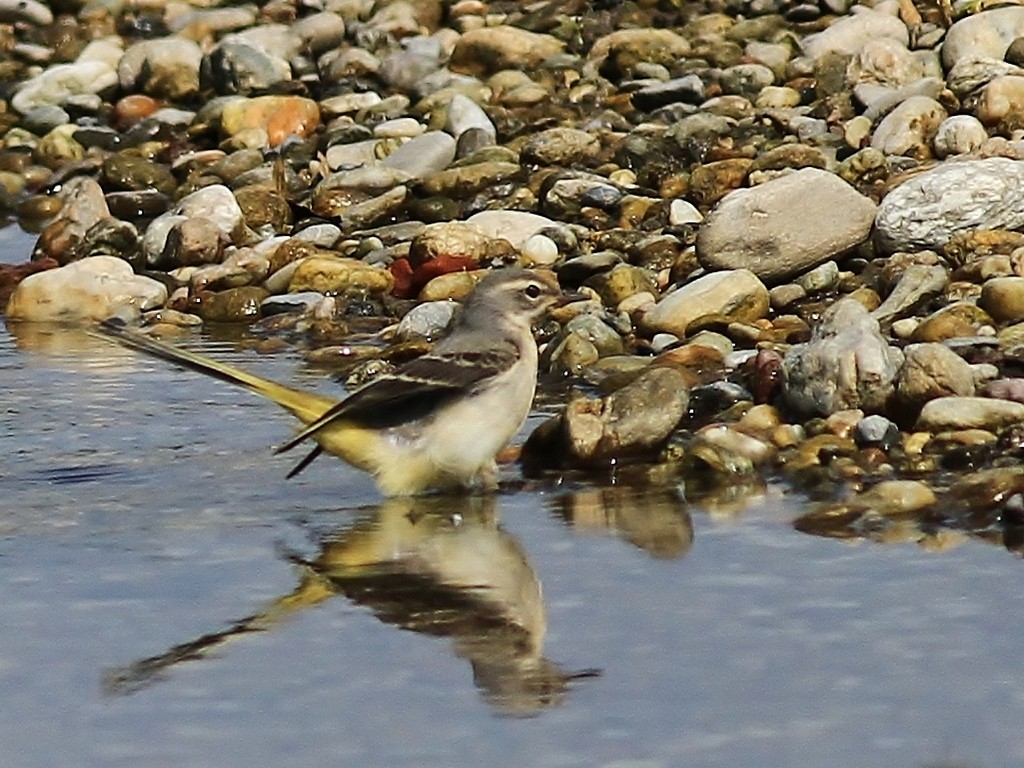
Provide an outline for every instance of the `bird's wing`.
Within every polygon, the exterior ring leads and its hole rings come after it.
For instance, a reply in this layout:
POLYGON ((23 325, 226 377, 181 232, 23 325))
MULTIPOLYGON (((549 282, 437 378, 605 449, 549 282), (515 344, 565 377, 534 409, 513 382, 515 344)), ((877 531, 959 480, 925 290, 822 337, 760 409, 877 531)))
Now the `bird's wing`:
POLYGON ((373 380, 311 422, 293 438, 275 450, 279 453, 288 451, 337 420, 344 419, 366 428, 381 429, 397 426, 424 417, 452 398, 468 391, 481 382, 510 368, 518 358, 518 351, 512 346, 505 348, 477 351, 465 351, 428 354, 406 363, 394 372, 373 380))

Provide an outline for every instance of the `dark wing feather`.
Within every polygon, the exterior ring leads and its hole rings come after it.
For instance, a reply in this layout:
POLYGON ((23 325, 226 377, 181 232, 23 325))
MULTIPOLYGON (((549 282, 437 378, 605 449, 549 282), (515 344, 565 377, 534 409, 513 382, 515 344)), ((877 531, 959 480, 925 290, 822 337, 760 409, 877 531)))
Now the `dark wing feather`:
POLYGON ((336 420, 343 419, 371 429, 381 429, 398 426, 425 417, 456 396, 469 391, 480 382, 508 369, 517 360, 518 352, 513 348, 498 350, 425 355, 409 362, 394 372, 375 379, 326 412, 277 449, 277 454, 290 450, 336 420))

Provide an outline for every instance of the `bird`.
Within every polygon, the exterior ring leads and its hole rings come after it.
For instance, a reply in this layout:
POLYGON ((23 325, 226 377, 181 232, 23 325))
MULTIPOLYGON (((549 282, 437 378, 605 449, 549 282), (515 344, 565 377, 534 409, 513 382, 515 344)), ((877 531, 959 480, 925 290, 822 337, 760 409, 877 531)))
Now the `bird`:
POLYGON ((292 478, 325 451, 372 475, 381 493, 388 497, 461 490, 494 491, 497 487, 497 454, 519 430, 529 414, 535 392, 538 370, 538 350, 532 328, 552 309, 587 297, 577 293, 563 293, 553 273, 516 267, 492 270, 477 283, 457 314, 451 332, 430 351, 370 381, 340 401, 284 385, 134 331, 113 319, 99 324, 101 334, 124 345, 242 387, 270 399, 298 418, 304 425, 296 435, 275 450, 280 454, 308 441, 314 443, 311 451, 287 476, 292 478))

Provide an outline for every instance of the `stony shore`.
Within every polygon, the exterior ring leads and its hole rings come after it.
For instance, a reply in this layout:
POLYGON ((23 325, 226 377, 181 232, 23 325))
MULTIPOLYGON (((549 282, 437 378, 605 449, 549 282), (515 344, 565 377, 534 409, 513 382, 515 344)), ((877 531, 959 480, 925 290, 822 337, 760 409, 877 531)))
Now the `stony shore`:
POLYGON ((164 335, 228 321, 296 343, 311 359, 344 370, 352 383, 429 347, 482 271, 515 263, 555 271, 563 287, 588 291, 593 300, 567 308, 542 330, 544 377, 573 377, 579 385, 563 412, 532 434, 522 456, 528 472, 616 469, 641 481, 743 489, 777 474, 829 503, 801 524, 828 535, 893 535, 944 546, 928 533, 932 521, 1002 541, 1024 522, 1024 157, 1024 7, 936 6, 884 0, 850 7, 845 0, 726 0, 720 3, 459 2, 340 0, 233 5, 169 2, 0 0, 0 205, 40 234, 31 263, 0 268, 7 321, 85 323, 116 315, 164 335))

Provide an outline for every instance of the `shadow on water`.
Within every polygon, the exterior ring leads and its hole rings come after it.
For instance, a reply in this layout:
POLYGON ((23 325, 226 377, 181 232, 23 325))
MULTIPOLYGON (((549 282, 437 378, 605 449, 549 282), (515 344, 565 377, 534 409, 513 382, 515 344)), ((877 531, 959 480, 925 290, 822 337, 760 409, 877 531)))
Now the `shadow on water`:
POLYGON ((573 681, 598 675, 597 670, 566 671, 542 655, 547 622, 540 582, 518 540, 498 525, 496 496, 449 497, 434 496, 386 500, 334 534, 318 536, 319 555, 311 559, 284 553, 298 568, 299 582, 292 592, 275 600, 259 612, 236 621, 227 628, 176 645, 166 651, 107 672, 103 688, 110 695, 132 694, 162 679, 176 664, 204 659, 221 646, 250 633, 267 631, 301 611, 339 595, 370 610, 380 621, 404 630, 449 639, 454 655, 469 662, 476 685, 484 699, 503 715, 530 715, 563 702, 573 681))

